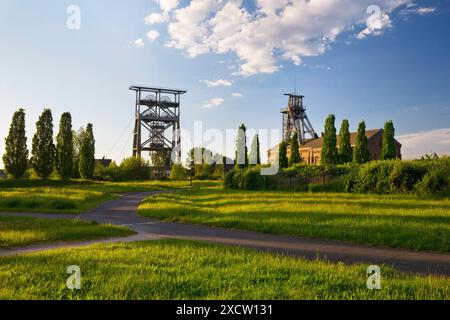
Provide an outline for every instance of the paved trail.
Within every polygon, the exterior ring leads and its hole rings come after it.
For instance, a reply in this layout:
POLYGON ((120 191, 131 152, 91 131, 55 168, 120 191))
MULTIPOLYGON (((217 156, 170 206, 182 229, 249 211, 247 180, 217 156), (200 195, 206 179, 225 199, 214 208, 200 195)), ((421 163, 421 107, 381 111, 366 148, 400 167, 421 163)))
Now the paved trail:
POLYGON ((136 210, 139 204, 144 198, 161 192, 124 193, 120 198, 106 202, 88 213, 79 215, 60 214, 5 213, 0 213, 0 216, 27 216, 43 218, 71 218, 78 217, 83 220, 89 221, 94 220, 100 223, 107 223, 127 226, 138 233, 129 237, 66 243, 40 244, 24 248, 0 250, 0 256, 12 255, 65 247, 77 247, 100 243, 125 242, 171 238, 195 240, 253 248, 263 251, 278 253, 311 259, 322 258, 335 262, 340 261, 348 264, 357 263, 366 263, 391 266, 401 271, 450 276, 450 254, 445 253, 418 252, 410 250, 367 246, 338 241, 266 234, 255 232, 232 230, 198 225, 166 222, 138 216, 136 210))

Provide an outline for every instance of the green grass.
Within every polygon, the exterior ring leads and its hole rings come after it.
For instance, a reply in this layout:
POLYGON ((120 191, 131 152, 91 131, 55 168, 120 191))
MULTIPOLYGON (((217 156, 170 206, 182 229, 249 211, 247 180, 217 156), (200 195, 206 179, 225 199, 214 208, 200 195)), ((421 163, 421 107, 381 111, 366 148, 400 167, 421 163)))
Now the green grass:
POLYGON ((83 222, 77 219, 59 219, 55 220, 51 219, 39 219, 24 217, 0 217, 0 249, 15 247, 26 246, 32 244, 43 242, 65 241, 86 240, 111 237, 132 235, 134 232, 127 228, 118 226, 108 225, 100 225, 96 223, 83 222))
POLYGON ((204 224, 228 228, 242 229, 270 233, 349 241, 366 244, 408 248, 418 250, 450 251, 450 199, 425 199, 413 196, 341 194, 335 193, 299 193, 280 191, 255 192, 246 191, 223 190, 218 186, 214 187, 210 186, 185 190, 175 193, 153 196, 144 201, 138 210, 141 215, 170 221, 204 224))
POLYGON ((0 182, 0 212, 33 212, 56 213, 80 213, 85 212, 91 209, 105 201, 115 198, 117 193, 130 192, 136 192, 158 190, 182 188, 188 185, 188 182, 153 181, 123 182, 97 182, 74 180, 66 182, 59 181, 24 180, 20 181, 4 180, 0 182))
POLYGON ((421 276, 398 273, 389 268, 382 268, 381 290, 368 290, 366 286, 366 265, 355 265, 349 266, 320 261, 310 261, 258 252, 253 250, 184 241, 166 240, 160 241, 112 244, 105 244, 67 250, 55 250, 13 257, 0 258, 0 299, 450 299, 450 279, 442 277, 421 276), (76 265, 81 269, 81 291, 71 291, 66 288, 67 266, 76 265))

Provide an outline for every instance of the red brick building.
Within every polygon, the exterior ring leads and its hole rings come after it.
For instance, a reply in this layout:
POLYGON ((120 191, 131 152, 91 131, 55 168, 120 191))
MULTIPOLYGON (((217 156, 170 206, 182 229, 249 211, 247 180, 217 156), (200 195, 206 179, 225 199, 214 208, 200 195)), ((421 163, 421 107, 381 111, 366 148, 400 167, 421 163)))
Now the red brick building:
MULTIPOLYGON (((321 153, 323 142, 323 137, 307 140, 304 144, 300 146, 299 151, 302 161, 308 164, 319 164, 321 159, 321 153)), ((371 160, 381 160, 383 129, 375 129, 373 130, 367 130, 366 135, 368 139, 368 143, 369 155, 371 160)), ((268 156, 269 162, 273 162, 277 159, 278 147, 277 146, 268 150, 268 156)), ((398 160, 402 158, 401 151, 402 145, 395 139, 397 155, 398 160)), ((354 147, 356 139, 357 133, 355 132, 350 134, 350 138, 351 146, 354 147)), ((340 141, 340 136, 337 136, 337 144, 339 147, 340 141)), ((290 148, 288 145, 287 153, 290 158, 290 148)))

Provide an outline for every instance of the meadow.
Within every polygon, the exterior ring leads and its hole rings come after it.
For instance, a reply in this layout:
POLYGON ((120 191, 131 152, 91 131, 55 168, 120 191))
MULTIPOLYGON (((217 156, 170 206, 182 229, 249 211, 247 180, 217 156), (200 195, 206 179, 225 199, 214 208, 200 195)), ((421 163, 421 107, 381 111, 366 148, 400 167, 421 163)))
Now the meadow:
POLYGON ((417 250, 450 251, 450 202, 449 198, 439 199, 428 199, 410 195, 381 195, 330 193, 309 193, 282 191, 255 191, 223 190, 220 185, 209 184, 173 193, 156 195, 145 200, 138 209, 140 215, 170 221, 211 225, 219 227, 240 229, 270 233, 347 241, 371 245, 407 248, 417 250))
POLYGON ((127 228, 119 226, 109 225, 100 225, 94 222, 90 223, 81 221, 77 219, 38 219, 26 217, 0 217, 0 249, 25 246, 38 243, 46 242, 87 240, 112 237, 125 236, 135 233, 127 228))
POLYGON ((367 266, 338 264, 321 261, 311 261, 259 252, 253 250, 187 241, 164 240, 144 242, 109 244, 103 244, 80 248, 55 250, 12 257, 0 258, 0 299, 181 299, 450 299, 450 279, 398 273, 389 268, 382 268, 381 290, 369 290, 366 285, 367 277, 367 266), (66 281, 68 277, 66 270, 69 265, 78 265, 81 270, 81 290, 72 291, 66 288, 66 281))
POLYGON ((102 182, 75 180, 67 181, 50 180, 46 181, 40 180, 21 180, 17 181, 9 180, 0 180, 0 212, 29 212, 58 213, 83 213, 108 200, 116 198, 118 194, 126 192, 137 192, 181 188, 187 186, 188 182, 135 181, 127 182, 102 182))

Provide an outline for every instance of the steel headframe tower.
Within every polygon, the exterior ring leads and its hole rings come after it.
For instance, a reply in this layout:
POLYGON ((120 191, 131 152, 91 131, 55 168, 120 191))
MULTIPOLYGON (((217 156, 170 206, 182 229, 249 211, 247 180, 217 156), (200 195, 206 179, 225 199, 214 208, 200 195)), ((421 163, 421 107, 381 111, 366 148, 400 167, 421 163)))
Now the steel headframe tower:
POLYGON ((136 92, 135 109, 135 123, 133 145, 133 157, 141 156, 142 152, 149 152, 152 166, 166 169, 170 169, 172 156, 175 156, 179 161, 181 158, 180 116, 180 97, 188 91, 183 90, 151 87, 131 86, 129 89, 136 92), (148 135, 143 137, 143 131, 148 132, 148 135))
POLYGON ((289 97, 289 98, 287 107, 282 109, 281 112, 283 116, 283 139, 288 144, 295 130, 297 132, 300 145, 304 143, 308 135, 313 139, 318 137, 311 124, 306 113, 306 108, 303 104, 303 100, 304 96, 295 94, 284 94, 289 97))

